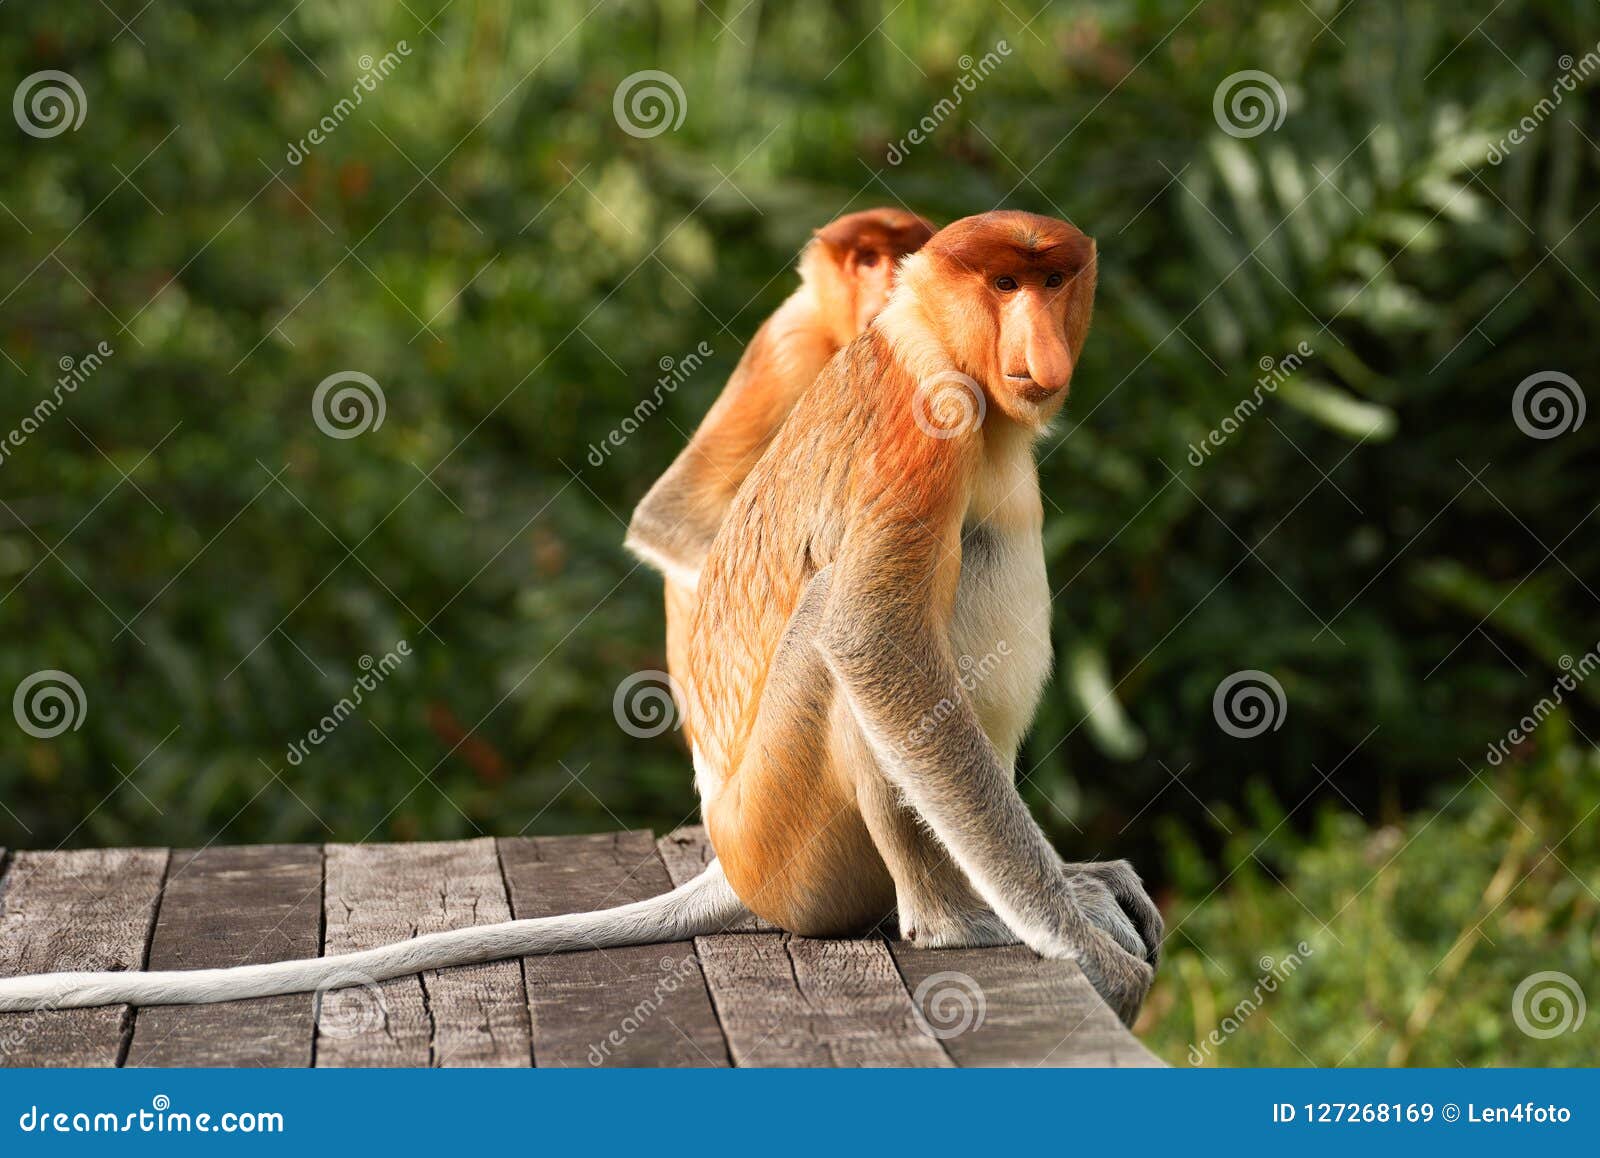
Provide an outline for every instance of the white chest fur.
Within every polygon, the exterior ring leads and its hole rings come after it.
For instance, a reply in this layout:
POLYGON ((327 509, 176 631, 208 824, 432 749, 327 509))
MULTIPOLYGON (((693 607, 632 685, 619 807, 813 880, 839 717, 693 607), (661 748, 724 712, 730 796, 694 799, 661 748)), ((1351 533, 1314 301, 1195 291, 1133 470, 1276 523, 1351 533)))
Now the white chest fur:
POLYGON ((1031 453, 1025 450, 1010 469, 997 472, 999 487, 992 503, 985 494, 977 494, 963 535, 961 572, 951 630, 951 642, 964 688, 988 737, 1008 763, 1012 763, 1031 723, 1053 660, 1050 636, 1050 593, 1042 549, 1042 511, 1031 453))

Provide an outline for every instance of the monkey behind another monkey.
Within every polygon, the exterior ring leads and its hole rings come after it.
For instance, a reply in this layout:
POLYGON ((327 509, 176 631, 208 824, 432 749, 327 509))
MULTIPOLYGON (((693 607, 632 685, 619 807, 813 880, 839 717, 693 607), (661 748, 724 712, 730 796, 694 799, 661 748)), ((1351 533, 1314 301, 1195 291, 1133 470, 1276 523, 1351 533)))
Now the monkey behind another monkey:
POLYGON ((801 284, 759 328, 720 395, 686 447, 645 496, 633 514, 625 545, 663 573, 665 586, 666 654, 686 741, 692 741, 693 729, 679 691, 690 679, 688 634, 696 604, 694 589, 701 564, 735 494, 801 396, 831 357, 866 328, 887 302, 899 260, 920 248, 935 232, 928 221, 903 209, 879 208, 848 214, 815 231, 799 260, 801 284))

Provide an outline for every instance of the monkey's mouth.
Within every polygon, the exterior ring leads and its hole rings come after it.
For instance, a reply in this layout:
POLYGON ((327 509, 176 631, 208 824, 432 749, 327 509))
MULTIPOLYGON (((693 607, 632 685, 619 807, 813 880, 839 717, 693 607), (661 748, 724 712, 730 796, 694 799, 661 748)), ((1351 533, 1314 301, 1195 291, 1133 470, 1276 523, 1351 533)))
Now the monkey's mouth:
POLYGON ((1008 384, 1013 387, 1022 398, 1033 403, 1041 403, 1055 397, 1062 390, 1048 388, 1037 383, 1027 374, 1006 374, 1005 377, 1008 384))

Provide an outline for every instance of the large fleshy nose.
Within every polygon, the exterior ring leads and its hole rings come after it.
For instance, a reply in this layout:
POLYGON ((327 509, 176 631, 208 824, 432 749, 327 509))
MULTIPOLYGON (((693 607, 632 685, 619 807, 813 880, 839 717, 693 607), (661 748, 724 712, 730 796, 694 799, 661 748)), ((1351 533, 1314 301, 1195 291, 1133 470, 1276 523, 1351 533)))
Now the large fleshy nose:
POLYGON ((1064 336, 1046 312, 1040 311, 1030 322, 1025 351, 1028 375, 1040 389, 1053 394, 1067 386, 1073 371, 1072 355, 1064 336))

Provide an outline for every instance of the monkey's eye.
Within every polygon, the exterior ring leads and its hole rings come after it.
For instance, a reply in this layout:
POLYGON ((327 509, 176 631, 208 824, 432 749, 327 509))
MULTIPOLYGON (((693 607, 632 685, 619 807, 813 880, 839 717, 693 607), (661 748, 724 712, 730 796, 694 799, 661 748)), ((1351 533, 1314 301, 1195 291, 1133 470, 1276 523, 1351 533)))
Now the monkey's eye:
POLYGON ((858 265, 863 267, 870 268, 877 264, 880 258, 880 254, 872 250, 865 250, 859 252, 856 260, 858 265))
POLYGON ((1018 289, 1018 284, 1015 279, 1009 276, 1002 276, 995 281, 996 288, 1002 292, 1008 293, 1018 289))
POLYGON ((1050 274, 1047 278, 1045 283, 1047 288, 1055 288, 1060 286, 1063 282, 1063 275, 1058 272, 1050 274))

